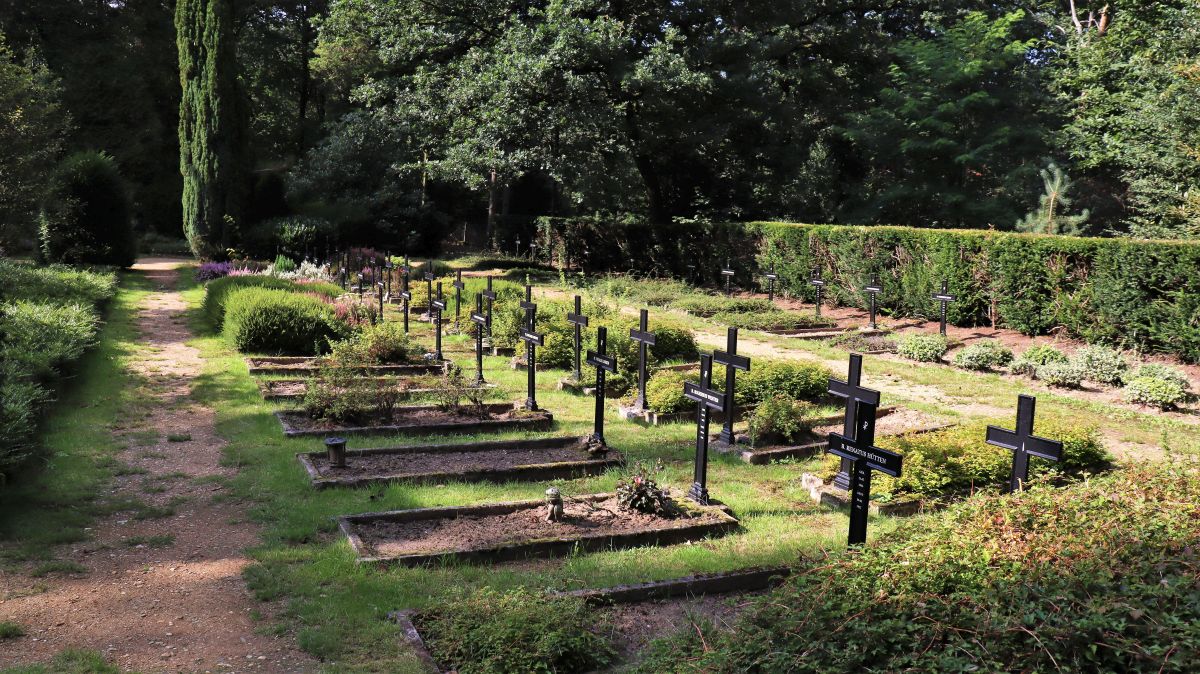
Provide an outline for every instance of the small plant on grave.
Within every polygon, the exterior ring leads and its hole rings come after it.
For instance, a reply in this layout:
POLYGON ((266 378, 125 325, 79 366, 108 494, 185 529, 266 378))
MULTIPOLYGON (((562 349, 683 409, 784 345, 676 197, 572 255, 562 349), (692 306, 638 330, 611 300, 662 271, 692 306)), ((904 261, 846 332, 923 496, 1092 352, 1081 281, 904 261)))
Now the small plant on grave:
POLYGON ((659 414, 668 414, 685 411, 696 404, 684 397, 683 390, 684 382, 698 379, 698 373, 675 370, 659 370, 651 375, 646 384, 646 390, 647 406, 659 414))
POLYGON ((1010 365, 1010 373, 1019 374, 1035 377, 1037 368, 1041 366, 1053 363, 1066 363, 1070 360, 1063 352, 1049 345, 1035 345, 1026 350, 1015 360, 1010 365))
POLYGON ((438 408, 444 412, 451 413, 458 413, 461 409, 461 402, 466 393, 468 386, 465 382, 461 368, 456 365, 452 365, 447 373, 443 376, 435 387, 433 397, 438 408))
POLYGON ((479 386, 472 384, 466 384, 462 391, 462 395, 466 402, 468 408, 473 416, 478 419, 483 420, 487 419, 489 415, 486 405, 489 389, 483 386, 479 386))
POLYGON ((1081 387, 1085 375, 1079 366, 1071 362, 1063 363, 1049 363, 1036 368, 1036 378, 1044 382, 1051 387, 1071 389, 1077 389, 1081 387))
POLYGON ((761 402, 755 409, 749 421, 749 438, 753 448, 781 442, 785 443, 794 442, 812 428, 812 416, 815 406, 810 402, 795 400, 786 395, 777 394, 761 402))
POLYGON ((378 403, 373 398, 372 393, 368 388, 369 384, 343 368, 327 366, 322 368, 319 375, 306 380, 305 393, 300 402, 300 408, 308 418, 340 422, 359 420, 366 412, 377 407, 378 403))
POLYGON ((343 298, 335 302, 333 306, 336 319, 350 328, 360 328, 374 324, 377 319, 374 306, 351 298, 343 298))
POLYGON ((1091 345, 1080 348, 1071 359, 1084 374, 1085 379, 1099 383, 1114 386, 1120 385, 1128 369, 1128 364, 1119 352, 1111 348, 1097 345, 1091 345))
MULTIPOLYGON (((769 360, 759 359, 754 362, 749 372, 739 373, 736 380, 735 401, 739 406, 757 404, 775 395, 784 395, 793 399, 815 401, 824 397, 832 374, 828 368, 815 363, 781 360, 769 360)), ((724 382, 724 367, 714 367, 713 381, 724 382)))
POLYGON ((282 254, 276 256, 276 258, 271 268, 272 275, 286 273, 295 272, 297 268, 296 262, 287 256, 282 254))
POLYGON ((1177 370, 1158 364, 1148 364, 1140 367, 1131 374, 1123 391, 1123 397, 1127 402, 1156 407, 1162 410, 1174 409, 1188 402, 1193 398, 1187 378, 1177 370))
POLYGON ((996 340, 987 340, 966 347, 955 354, 954 364, 959 367, 972 370, 983 371, 1005 366, 1012 362, 1013 358, 1012 351, 996 340))
POLYGON ((365 343, 366 353, 373 362, 383 364, 399 364, 409 361, 416 350, 408 335, 404 333, 402 324, 394 322, 372 324, 362 329, 361 338, 365 343))
POLYGON ((897 342, 897 353, 906 358, 920 362, 937 362, 944 356, 949 347, 947 338, 939 334, 925 334, 915 333, 900 336, 897 342))
POLYGON ((670 497, 666 489, 659 486, 655 478, 664 470, 661 461, 651 470, 644 464, 638 461, 623 479, 619 480, 616 487, 616 497, 620 508, 671 519, 679 514, 679 508, 670 497))

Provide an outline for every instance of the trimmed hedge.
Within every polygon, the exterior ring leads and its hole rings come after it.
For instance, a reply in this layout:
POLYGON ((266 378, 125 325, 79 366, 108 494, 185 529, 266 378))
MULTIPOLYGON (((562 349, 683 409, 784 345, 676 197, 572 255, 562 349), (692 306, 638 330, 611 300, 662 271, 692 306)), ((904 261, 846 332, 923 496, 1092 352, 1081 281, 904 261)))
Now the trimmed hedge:
POLYGON ((332 306, 312 296, 280 289, 250 287, 235 290, 226 295, 223 332, 241 352, 265 353, 285 355, 314 355, 328 350, 330 342, 345 337, 349 330, 345 324, 337 320, 332 306))
POLYGON ((830 304, 866 307, 869 298, 860 291, 876 272, 885 286, 877 301, 884 314, 933 317, 936 307, 930 297, 944 278, 958 300, 948 306, 948 321, 964 327, 994 323, 1030 335, 1045 334, 1058 327, 1085 341, 1141 351, 1176 354, 1190 363, 1200 361, 1200 243, 1069 237, 978 231, 776 223, 647 225, 583 218, 539 220, 539 250, 551 251, 558 262, 578 265, 588 271, 639 271, 714 283, 727 256, 738 270, 737 285, 747 287, 761 270, 775 265, 780 290, 812 301, 814 290, 806 281, 817 267, 828 282, 823 295, 830 304))
POLYGON ((205 315, 212 326, 222 326, 225 319, 225 308, 228 295, 236 290, 246 288, 262 288, 316 293, 333 299, 344 293, 339 286, 329 283, 300 283, 275 277, 262 275, 248 275, 246 276, 226 276, 208 282, 202 308, 205 315))

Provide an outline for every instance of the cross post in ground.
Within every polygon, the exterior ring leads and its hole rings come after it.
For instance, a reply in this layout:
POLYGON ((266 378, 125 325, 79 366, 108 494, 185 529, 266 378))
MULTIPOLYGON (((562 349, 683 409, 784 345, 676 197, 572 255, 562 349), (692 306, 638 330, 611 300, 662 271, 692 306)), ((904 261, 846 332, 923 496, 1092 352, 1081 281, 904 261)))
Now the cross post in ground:
POLYGON ((724 278, 724 289, 726 297, 731 296, 731 282, 736 273, 732 267, 728 257, 725 264, 721 271, 721 274, 724 278))
POLYGON ((711 388, 712 356, 705 354, 701 354, 700 383, 684 382, 684 396, 698 403, 697 422, 696 448, 693 483, 687 495, 692 500, 702 505, 708 505, 710 500, 707 488, 707 471, 710 416, 712 411, 720 412, 725 411, 725 398, 724 394, 711 388))
POLYGON ((567 314, 567 322, 573 326, 574 350, 574 371, 572 375, 574 381, 578 382, 582 379, 581 368, 582 329, 588 326, 589 320, 587 316, 583 315, 581 307, 581 296, 575 294, 574 299, 574 311, 567 314))
POLYGON ((604 411, 607 373, 617 373, 617 358, 606 354, 607 328, 601 325, 598 329, 596 350, 587 352, 586 362, 596 368, 596 381, 594 427, 591 443, 607 446, 604 436, 604 411))
POLYGON ((772 303, 774 302, 775 287, 778 276, 776 272, 774 263, 773 262, 770 271, 765 276, 768 282, 768 301, 772 303))
POLYGON ((941 291, 932 295, 933 300, 940 302, 940 334, 944 336, 947 334, 947 310, 948 304, 956 300, 956 296, 948 293, 948 282, 944 279, 941 284, 941 291))
POLYGON ((821 275, 820 268, 813 271, 809 282, 815 289, 816 294, 815 305, 815 313, 817 317, 821 316, 822 305, 823 301, 823 289, 826 284, 821 275))
POLYGON ((445 360, 442 353, 442 327, 443 313, 448 306, 443 297, 442 284, 439 280, 437 284, 437 294, 436 298, 430 302, 430 307, 431 313, 434 312, 435 340, 435 351, 434 356, 435 360, 440 361, 445 360))
POLYGON ((750 371, 751 361, 749 357, 737 355, 737 346, 738 328, 730 326, 727 330, 727 346, 725 351, 715 351, 713 355, 714 362, 725 366, 725 410, 724 423, 718 441, 732 447, 736 442, 736 437, 733 430, 734 414, 734 396, 736 381, 736 374, 737 370, 750 371))
POLYGON ((873 330, 877 329, 877 324, 876 320, 877 314, 877 295, 882 292, 882 287, 877 275, 873 275, 872 280, 869 284, 864 287, 864 291, 869 297, 869 328, 873 330))
POLYGON ((456 276, 456 280, 452 283, 455 290, 455 304, 456 308, 454 325, 456 330, 460 330, 460 318, 462 298, 462 291, 466 288, 462 278, 462 271, 457 269, 456 276))
POLYGON ((656 335, 648 330, 648 309, 641 309, 639 317, 639 327, 630 329, 630 336, 632 340, 638 343, 639 360, 638 365, 638 393, 632 407, 639 412, 647 409, 646 400, 646 385, 648 377, 648 347, 656 344, 656 335))
POLYGON ((423 274, 423 278, 427 284, 427 310, 431 323, 433 319, 433 312, 431 304, 433 297, 433 282, 436 276, 433 272, 433 262, 430 258, 426 263, 423 274))
POLYGON ((862 545, 866 540, 872 471, 879 471, 894 477, 901 476, 902 458, 899 454, 874 446, 875 424, 875 406, 870 406, 861 416, 856 436, 831 432, 828 437, 828 452, 851 462, 850 516, 848 540, 848 546, 862 545))
POLYGON ((520 307, 526 310, 527 326, 521 330, 520 339, 526 343, 527 387, 527 398, 523 406, 528 410, 535 411, 539 409, 536 400, 536 347, 544 346, 544 335, 536 332, 536 320, 537 304, 532 301, 532 286, 525 285, 525 298, 520 307))
POLYGON ((1013 492, 1021 490, 1028 479, 1029 457, 1034 456, 1057 462, 1062 459, 1063 443, 1033 435, 1036 398, 1028 395, 1019 395, 1016 430, 1012 431, 994 426, 987 426, 986 442, 992 445, 1009 449, 1014 455, 1008 491, 1013 492))
POLYGON ((476 293, 476 307, 474 312, 470 316, 471 322, 475 324, 476 350, 476 375, 474 383, 477 387, 485 383, 483 375, 483 336, 486 329, 487 318, 483 313, 483 298, 482 293, 476 293))

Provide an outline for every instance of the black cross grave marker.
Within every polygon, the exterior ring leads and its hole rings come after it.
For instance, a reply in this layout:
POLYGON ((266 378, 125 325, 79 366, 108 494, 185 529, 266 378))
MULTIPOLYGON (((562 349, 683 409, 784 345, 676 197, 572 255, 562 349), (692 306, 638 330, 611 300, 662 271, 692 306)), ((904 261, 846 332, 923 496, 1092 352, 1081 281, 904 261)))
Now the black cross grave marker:
POLYGON ((724 290, 727 297, 731 296, 731 282, 736 273, 736 271, 731 266, 729 258, 727 258, 726 262, 720 273, 724 278, 725 285, 724 290))
POLYGON ((357 292, 359 299, 361 305, 364 289, 364 275, 361 271, 357 273, 357 292))
POLYGON ((437 294, 436 298, 430 302, 430 307, 431 313, 434 313, 435 337, 435 351, 434 356, 435 360, 440 361, 445 360, 442 353, 442 317, 447 305, 443 297, 442 286, 442 282, 437 282, 437 294))
POLYGON ((452 284, 455 289, 455 304, 456 308, 454 325, 456 330, 459 330, 460 318, 460 314, 462 295, 462 290, 465 289, 465 285, 462 279, 462 270, 457 270, 456 275, 456 279, 452 284))
POLYGON ((524 404, 525 408, 532 411, 538 410, 536 399, 536 360, 535 347, 544 346, 544 335, 536 332, 536 320, 537 304, 532 301, 532 286, 525 285, 526 299, 519 305, 526 310, 527 322, 527 327, 521 330, 520 339, 526 343, 527 385, 527 398, 524 404))
POLYGON ((646 411, 646 395, 648 348, 656 343, 655 333, 648 331, 648 309, 640 309, 639 327, 630 329, 630 338, 638 344, 639 361, 638 366, 638 393, 632 407, 638 411, 646 411))
POLYGON ((607 339, 607 327, 599 326, 597 337, 597 349, 593 351, 589 350, 586 357, 586 363, 596 368, 596 381, 594 431, 591 441, 602 446, 607 444, 604 438, 604 416, 606 373, 617 373, 617 360, 615 355, 607 355, 606 343, 607 339))
MULTIPOLYGON (((856 439, 861 425, 860 420, 869 417, 873 423, 880 400, 880 392, 861 387, 862 356, 858 354, 850 354, 848 376, 845 382, 831 378, 829 383, 828 392, 837 397, 845 399, 846 405, 843 429, 843 435, 856 439)), ((849 490, 851 486, 851 462, 843 459, 838 473, 834 479, 834 485, 839 488, 849 490)))
POLYGON ((869 307, 870 313, 869 328, 873 330, 877 328, 876 316, 877 314, 877 296, 883 289, 877 275, 873 275, 872 280, 869 284, 864 287, 864 291, 869 297, 869 307))
POLYGON ((400 295, 402 302, 403 328, 406 335, 409 333, 410 305, 412 294, 409 288, 410 273, 410 269, 407 258, 404 265, 401 269, 402 273, 402 291, 400 295))
POLYGON ((379 320, 381 324, 384 320, 385 314, 384 310, 385 292, 385 283, 382 279, 377 282, 377 288, 379 315, 379 320))
POLYGON ((715 351, 713 355, 714 362, 725 366, 726 377, 724 405, 727 411, 719 438, 719 442, 732 446, 736 441, 736 437, 733 431, 734 399, 737 370, 750 371, 751 359, 745 356, 737 355, 737 345, 738 327, 729 327, 727 334, 727 344, 726 351, 715 351))
POLYGON ((491 336, 493 305, 497 296, 493 288, 493 277, 489 276, 486 279, 486 288, 482 295, 486 302, 486 323, 487 337, 490 341, 491 336))
POLYGON ((700 383, 684 382, 684 396, 698 403, 697 420, 696 451, 693 483, 687 497, 702 505, 709 505, 709 494, 707 488, 707 469, 710 415, 712 411, 721 412, 726 411, 724 394, 711 388, 712 356, 701 354, 700 383))
POLYGON ((1063 442, 1043 438, 1033 435, 1036 398, 1028 395, 1020 395, 1018 402, 1016 432, 994 426, 987 426, 986 443, 1014 451, 1014 456, 1008 492, 1020 491, 1028 478, 1028 463, 1030 455, 1057 462, 1062 459, 1063 442))
POLYGON ((820 318, 822 307, 823 289, 826 284, 822 277, 820 268, 812 272, 809 283, 815 287, 816 294, 815 307, 815 315, 820 318))
POLYGON ((773 303, 776 283, 778 276, 776 272, 774 263, 772 263, 771 270, 764 275, 768 282, 768 298, 769 302, 773 303))
POLYGON ((931 297, 936 301, 940 302, 940 335, 947 335, 947 307, 949 303, 956 300, 956 296, 949 294, 947 281, 943 279, 940 293, 935 292, 931 297))
POLYGON ((390 302, 392 294, 392 283, 393 271, 395 267, 390 251, 387 254, 385 265, 386 275, 386 289, 387 301, 390 302))
POLYGON ((569 324, 573 325, 574 331, 574 365, 573 380, 577 382, 582 379, 581 366, 582 328, 588 327, 589 321, 587 316, 583 315, 581 308, 581 296, 575 294, 574 299, 574 311, 567 314, 567 320, 569 324))
POLYGON ((487 318, 483 312, 483 297, 482 293, 476 293, 476 307, 474 312, 470 316, 470 320, 475 324, 476 342, 476 371, 475 386, 481 386, 485 383, 483 375, 483 337, 487 324, 487 318))
POLYGON ((830 433, 828 437, 829 445, 827 451, 851 463, 850 515, 848 545, 853 546, 865 543, 869 510, 871 471, 877 470, 894 477, 900 477, 902 458, 899 454, 874 446, 875 422, 875 407, 871 406, 861 417, 856 436, 852 437, 846 434, 830 433))
MULTIPOLYGON (((433 260, 427 260, 423 274, 423 278, 427 284, 427 303, 431 303, 433 299, 432 286, 434 280, 436 276, 433 272, 433 260)), ((433 313, 431 304, 427 309, 428 315, 431 321, 433 320, 433 313)))

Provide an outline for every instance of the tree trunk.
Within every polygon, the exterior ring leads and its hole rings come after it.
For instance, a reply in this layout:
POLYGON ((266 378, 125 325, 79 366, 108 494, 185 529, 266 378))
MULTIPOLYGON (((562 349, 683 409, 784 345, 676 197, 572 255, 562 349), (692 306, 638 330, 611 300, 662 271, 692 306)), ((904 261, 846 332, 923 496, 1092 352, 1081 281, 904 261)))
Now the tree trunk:
POLYGON ((486 226, 485 233, 485 241, 491 248, 495 248, 494 236, 496 215, 497 199, 497 180, 496 171, 494 168, 490 173, 488 185, 488 205, 486 226))

